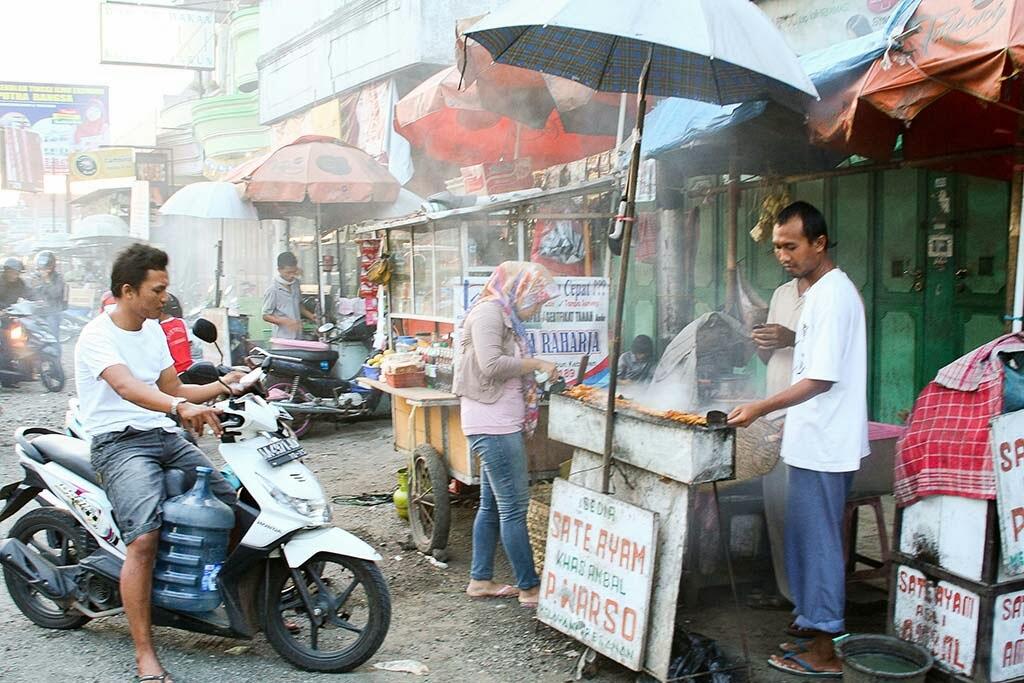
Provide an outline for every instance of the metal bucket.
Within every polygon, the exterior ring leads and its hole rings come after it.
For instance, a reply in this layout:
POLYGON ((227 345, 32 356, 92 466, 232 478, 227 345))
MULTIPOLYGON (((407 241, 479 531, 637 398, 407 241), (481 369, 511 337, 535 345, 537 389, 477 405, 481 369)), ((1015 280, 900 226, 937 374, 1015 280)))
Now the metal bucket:
POLYGON ((848 636, 837 641, 835 646, 837 655, 843 663, 843 680, 847 683, 924 683, 927 674, 933 665, 932 655, 922 647, 890 636, 865 634, 848 636))

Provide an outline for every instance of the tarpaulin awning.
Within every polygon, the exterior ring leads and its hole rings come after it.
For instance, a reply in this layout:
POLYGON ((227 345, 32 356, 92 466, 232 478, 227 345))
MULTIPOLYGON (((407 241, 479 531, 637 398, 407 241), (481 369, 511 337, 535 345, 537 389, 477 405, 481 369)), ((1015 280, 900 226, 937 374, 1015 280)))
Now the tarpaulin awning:
POLYGON ((815 142, 878 159, 889 159, 898 135, 903 135, 903 157, 908 160, 921 160, 982 153, 991 155, 983 159, 947 162, 944 168, 1000 178, 1008 177, 1013 165, 1012 154, 990 154, 1014 145, 1021 101, 1020 82, 1015 76, 1021 66, 1024 47, 1024 3, 1017 0, 903 0, 885 27, 886 51, 863 74, 831 92, 823 92, 821 102, 811 107, 809 125, 815 142))
MULTIPOLYGON (((643 153, 649 157, 661 157, 685 147, 689 157, 683 160, 688 172, 697 174, 724 170, 722 153, 730 154, 741 172, 751 173, 796 171, 831 167, 841 159, 840 155, 813 148, 810 144, 802 115, 765 101, 719 106, 686 99, 671 98, 662 102, 647 116, 643 153), (705 164, 694 153, 695 148, 706 148, 708 157, 705 164)), ((881 31, 801 56, 800 63, 820 92, 824 93, 860 74, 882 54, 885 45, 881 31)))

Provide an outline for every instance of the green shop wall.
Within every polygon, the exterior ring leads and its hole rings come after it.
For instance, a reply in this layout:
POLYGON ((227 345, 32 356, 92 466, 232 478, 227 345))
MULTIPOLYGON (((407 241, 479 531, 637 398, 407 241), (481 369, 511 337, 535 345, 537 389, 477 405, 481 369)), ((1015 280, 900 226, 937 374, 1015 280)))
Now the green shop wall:
MULTIPOLYGON (((789 197, 811 202, 822 210, 828 220, 835 261, 857 285, 864 299, 869 331, 869 403, 873 420, 900 422, 918 393, 943 365, 1002 333, 1006 276, 1009 184, 972 176, 905 169, 824 178, 788 185, 789 197)), ((725 298, 726 193, 687 199, 688 205, 701 207, 694 278, 697 315, 722 308, 725 298)), ((756 224, 766 192, 762 187, 742 190, 738 218, 737 260, 742 276, 767 301, 786 277, 775 260, 770 241, 756 242, 747 233, 756 224)), ((627 302, 647 296, 646 290, 632 279, 627 302)), ((631 314, 628 303, 625 323, 631 331, 643 317, 631 314)), ((755 358, 750 368, 763 377, 763 369, 755 358)))

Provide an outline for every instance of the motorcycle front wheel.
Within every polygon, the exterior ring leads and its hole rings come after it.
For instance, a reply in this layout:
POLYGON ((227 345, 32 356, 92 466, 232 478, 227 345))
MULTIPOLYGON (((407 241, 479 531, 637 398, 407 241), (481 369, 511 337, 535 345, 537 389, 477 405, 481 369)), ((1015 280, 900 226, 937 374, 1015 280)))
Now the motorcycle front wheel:
POLYGON ((267 594, 272 596, 264 617, 264 631, 269 642, 281 656, 299 668, 310 671, 333 673, 347 672, 366 662, 380 647, 389 629, 391 612, 390 594, 384 578, 376 564, 365 560, 328 553, 319 553, 294 571, 286 566, 272 573, 267 594))
POLYGON ((63 369, 59 360, 48 358, 41 361, 39 372, 41 381, 47 390, 54 393, 62 391, 65 385, 66 379, 63 369))

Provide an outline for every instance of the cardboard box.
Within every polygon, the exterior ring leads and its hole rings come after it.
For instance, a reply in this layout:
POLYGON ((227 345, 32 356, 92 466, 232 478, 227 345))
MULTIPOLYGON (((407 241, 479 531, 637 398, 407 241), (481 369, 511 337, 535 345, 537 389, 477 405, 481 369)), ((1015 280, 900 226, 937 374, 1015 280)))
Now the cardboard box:
POLYGON ((530 158, 521 158, 513 161, 481 164, 461 168, 465 194, 482 195, 499 194, 529 188, 533 186, 532 164, 530 158))

